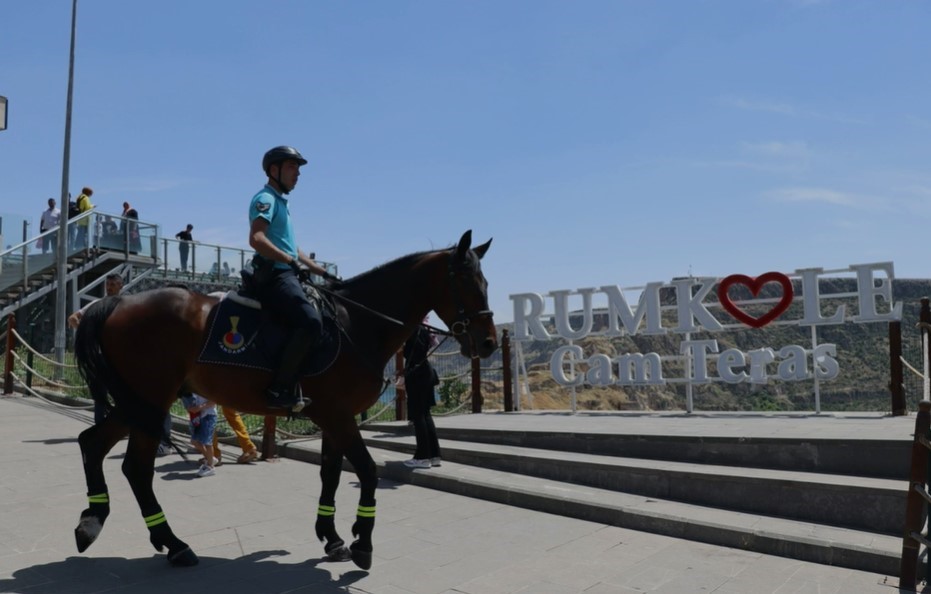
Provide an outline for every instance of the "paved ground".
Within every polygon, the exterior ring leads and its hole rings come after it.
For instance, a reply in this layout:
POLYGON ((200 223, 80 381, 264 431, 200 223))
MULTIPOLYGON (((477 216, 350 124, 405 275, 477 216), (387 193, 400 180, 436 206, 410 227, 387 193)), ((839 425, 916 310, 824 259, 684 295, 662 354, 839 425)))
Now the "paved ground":
MULTIPOLYGON (((56 408, 32 398, 0 397, 0 592, 67 593, 247 593, 508 594, 610 594, 655 593, 776 594, 815 593, 860 594, 896 592, 894 578, 690 542, 530 511, 382 480, 379 487, 374 566, 366 573, 350 563, 324 563, 312 529, 319 486, 318 467, 292 460, 243 466, 227 462, 214 477, 195 478, 195 466, 174 455, 157 460, 155 488, 174 531, 197 551, 202 561, 196 568, 173 568, 150 546, 140 513, 119 468, 125 447, 119 443, 105 463, 113 510, 98 541, 85 554, 77 554, 72 531, 87 501, 76 436, 89 423, 90 413, 56 408)), ((354 476, 345 473, 337 500, 337 527, 347 539, 357 501, 354 476)), ((482 416, 489 423, 507 423, 505 415, 482 416)), ((479 422, 478 415, 457 422, 479 422)))

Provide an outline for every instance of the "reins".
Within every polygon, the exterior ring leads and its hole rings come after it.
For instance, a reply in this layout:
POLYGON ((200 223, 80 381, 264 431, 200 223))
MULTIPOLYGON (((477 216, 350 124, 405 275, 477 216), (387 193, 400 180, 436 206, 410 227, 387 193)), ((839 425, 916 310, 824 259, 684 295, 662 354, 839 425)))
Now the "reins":
MULTIPOLYGON (((339 299, 345 303, 366 311, 390 323, 403 327, 403 322, 340 294, 322 285, 307 283, 312 285, 315 289, 319 290, 333 298, 339 299)), ((411 372, 424 364, 431 355, 450 338, 454 336, 452 332, 421 322, 419 326, 435 334, 442 335, 443 339, 428 352, 425 359, 413 366, 406 366, 395 373, 399 375, 411 372)), ((350 344, 359 351, 359 347, 355 345, 351 337, 342 325, 334 311, 334 322, 350 344)), ((390 378, 382 376, 384 384, 379 395, 380 396, 386 391, 391 382, 390 378)))

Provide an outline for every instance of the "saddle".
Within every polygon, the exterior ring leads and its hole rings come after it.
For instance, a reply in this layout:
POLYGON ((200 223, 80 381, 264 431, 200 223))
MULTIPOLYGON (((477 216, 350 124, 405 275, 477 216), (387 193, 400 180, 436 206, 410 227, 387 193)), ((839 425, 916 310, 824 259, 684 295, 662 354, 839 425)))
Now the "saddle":
MULTIPOLYGON (((208 332, 197 361, 206 364, 225 365, 270 371, 277 369, 279 352, 288 336, 288 330, 284 324, 263 310, 259 301, 246 294, 234 290, 218 295, 221 299, 208 315, 208 332)), ((341 335, 335 319, 335 310, 316 292, 311 289, 310 299, 315 302, 323 320, 323 330, 317 347, 307 354, 300 367, 302 377, 318 375, 327 370, 334 362, 341 348, 341 335)))

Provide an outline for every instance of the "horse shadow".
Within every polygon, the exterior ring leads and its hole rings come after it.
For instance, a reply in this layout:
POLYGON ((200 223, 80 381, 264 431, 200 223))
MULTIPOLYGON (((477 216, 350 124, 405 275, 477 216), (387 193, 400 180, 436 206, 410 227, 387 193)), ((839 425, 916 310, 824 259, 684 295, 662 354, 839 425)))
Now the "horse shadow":
POLYGON ((22 444, 23 443, 39 443, 47 445, 54 445, 70 443, 77 443, 78 439, 75 437, 69 437, 67 438, 54 438, 34 440, 23 440, 22 444))
POLYGON ((14 571, 9 578, 0 578, 0 592, 94 592, 113 591, 140 594, 172 592, 222 592, 226 594, 282 593, 308 590, 323 594, 345 594, 348 587, 368 575, 366 571, 351 569, 337 575, 322 567, 324 559, 310 559, 301 563, 282 563, 273 558, 288 555, 288 550, 257 551, 235 559, 201 556, 199 565, 192 568, 174 568, 167 565, 164 555, 132 559, 113 557, 94 558, 73 556, 61 561, 40 564, 14 571))

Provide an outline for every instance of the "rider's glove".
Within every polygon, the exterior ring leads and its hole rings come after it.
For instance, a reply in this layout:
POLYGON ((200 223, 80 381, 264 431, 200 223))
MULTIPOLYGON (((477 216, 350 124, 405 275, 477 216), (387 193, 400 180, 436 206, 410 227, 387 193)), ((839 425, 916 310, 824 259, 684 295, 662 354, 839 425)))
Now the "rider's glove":
POLYGON ((303 283, 307 282, 309 280, 310 274, 309 270, 301 267, 297 259, 296 258, 292 258, 289 263, 289 265, 294 272, 300 282, 303 283))
POLYGON ((328 272, 324 272, 323 279, 327 282, 331 284, 337 284, 342 282, 342 278, 338 275, 334 275, 328 272))

